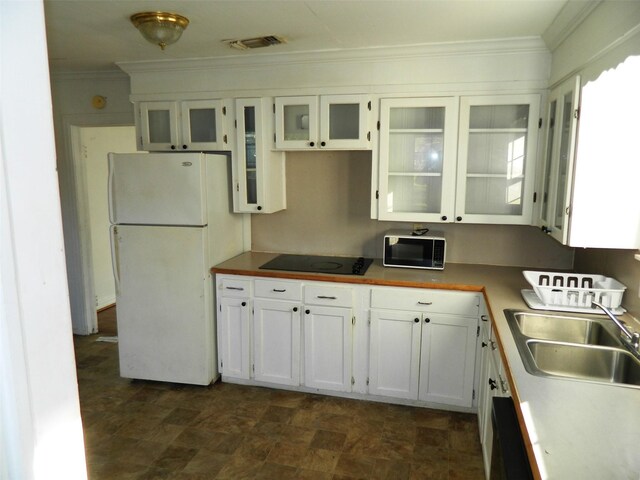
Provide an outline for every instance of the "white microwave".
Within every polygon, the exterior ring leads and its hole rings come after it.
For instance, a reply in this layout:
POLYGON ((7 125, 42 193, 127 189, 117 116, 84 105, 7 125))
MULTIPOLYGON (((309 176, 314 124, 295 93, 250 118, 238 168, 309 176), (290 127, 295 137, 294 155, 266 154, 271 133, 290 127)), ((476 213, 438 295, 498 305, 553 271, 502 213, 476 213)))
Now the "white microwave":
POLYGON ((427 232, 421 235, 417 233, 408 232, 399 230, 391 230, 385 234, 384 238, 383 253, 383 266, 413 268, 444 270, 446 251, 446 240, 441 232, 427 232))

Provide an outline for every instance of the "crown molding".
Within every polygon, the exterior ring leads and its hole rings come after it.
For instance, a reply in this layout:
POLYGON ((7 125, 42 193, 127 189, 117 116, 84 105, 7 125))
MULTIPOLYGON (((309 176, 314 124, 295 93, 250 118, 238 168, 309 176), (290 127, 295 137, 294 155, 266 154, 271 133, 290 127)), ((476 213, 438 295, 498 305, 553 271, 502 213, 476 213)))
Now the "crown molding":
POLYGON ((56 71, 58 72, 51 71, 50 76, 52 81, 78 80, 79 79, 128 79, 129 77, 126 73, 119 69, 115 68, 110 70, 82 71, 56 71))
POLYGON ((541 37, 519 37, 515 38, 469 42, 455 42, 421 45, 414 45, 394 47, 383 47, 290 53, 237 55, 211 58, 192 58, 188 59, 132 62, 116 62, 116 65, 129 74, 148 72, 159 72, 172 70, 187 71, 197 71, 230 68, 261 67, 279 65, 301 65, 319 63, 370 62, 409 59, 423 59, 432 57, 451 56, 536 53, 549 54, 549 50, 541 37))
POLYGON ((602 0, 586 0, 582 1, 568 1, 558 14, 550 26, 545 31, 542 36, 545 43, 551 52, 555 51, 575 30, 602 2, 602 0))

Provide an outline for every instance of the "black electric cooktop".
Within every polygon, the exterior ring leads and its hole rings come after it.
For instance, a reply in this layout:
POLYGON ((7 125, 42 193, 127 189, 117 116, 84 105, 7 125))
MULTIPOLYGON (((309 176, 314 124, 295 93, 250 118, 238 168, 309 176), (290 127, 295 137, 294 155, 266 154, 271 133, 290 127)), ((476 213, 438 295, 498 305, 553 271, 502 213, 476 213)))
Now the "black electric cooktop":
POLYGON ((276 257, 270 261, 259 267, 262 269, 283 270, 346 275, 363 275, 374 260, 366 258, 322 256, 283 254, 276 257))

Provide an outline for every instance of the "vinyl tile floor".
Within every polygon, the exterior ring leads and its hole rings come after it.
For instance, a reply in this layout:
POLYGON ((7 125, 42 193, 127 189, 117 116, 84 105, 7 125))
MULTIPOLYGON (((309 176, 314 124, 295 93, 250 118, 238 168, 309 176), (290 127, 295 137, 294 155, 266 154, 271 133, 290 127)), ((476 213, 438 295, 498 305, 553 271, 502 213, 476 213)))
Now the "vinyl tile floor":
POLYGON ((476 415, 465 414, 249 386, 242 386, 218 382, 208 387, 202 387, 124 379, 119 376, 117 343, 106 341, 116 336, 115 307, 99 313, 100 334, 74 337, 89 480, 165 479, 186 480, 235 479, 484 479, 476 415))

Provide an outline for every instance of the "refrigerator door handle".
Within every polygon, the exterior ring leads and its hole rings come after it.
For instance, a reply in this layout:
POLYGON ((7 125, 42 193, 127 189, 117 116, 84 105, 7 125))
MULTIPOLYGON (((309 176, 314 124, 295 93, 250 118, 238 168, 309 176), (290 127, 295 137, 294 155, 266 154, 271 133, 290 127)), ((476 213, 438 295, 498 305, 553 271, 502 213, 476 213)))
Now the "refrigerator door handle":
POLYGON ((113 225, 110 228, 110 240, 111 252, 112 266, 114 278, 116 294, 120 292, 119 260, 118 256, 117 235, 117 226, 113 225))
POLYGON ((115 215, 113 203, 115 198, 114 191, 113 192, 114 187, 114 183, 113 179, 114 175, 114 170, 112 162, 111 153, 109 156, 108 181, 108 212, 110 221, 112 224, 115 223, 115 215))

